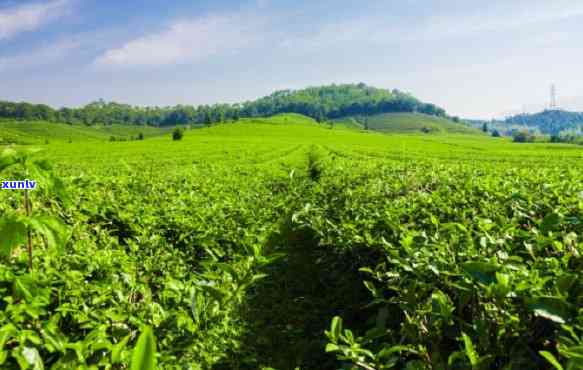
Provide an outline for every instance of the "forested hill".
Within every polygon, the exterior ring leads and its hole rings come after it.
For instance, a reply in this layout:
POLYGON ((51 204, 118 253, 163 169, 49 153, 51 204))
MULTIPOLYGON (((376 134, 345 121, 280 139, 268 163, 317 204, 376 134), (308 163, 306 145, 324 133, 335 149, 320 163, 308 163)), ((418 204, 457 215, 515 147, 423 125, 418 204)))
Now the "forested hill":
POLYGON ((532 129, 537 129, 546 134, 557 135, 565 131, 575 131, 579 132, 583 131, 583 113, 579 112, 573 112, 561 110, 546 110, 542 112, 534 114, 524 114, 516 115, 505 120, 506 125, 513 125, 526 126, 532 129))
POLYGON ((256 117, 269 116, 280 113, 299 113, 313 118, 320 122, 329 119, 336 119, 349 116, 364 116, 382 113, 403 112, 418 112, 436 116, 445 116, 445 111, 433 104, 422 102, 411 95, 397 90, 380 89, 361 84, 332 85, 320 87, 312 87, 300 90, 283 90, 253 101, 235 104, 222 104, 194 106, 179 105, 171 107, 141 107, 111 102, 97 101, 80 108, 67 108, 55 109, 46 105, 6 102, 0 101, 0 118, 4 118, 31 121, 38 120, 53 122, 82 123, 89 125, 100 124, 119 124, 165 126, 179 124, 210 124, 230 120, 236 120, 242 117, 256 117))

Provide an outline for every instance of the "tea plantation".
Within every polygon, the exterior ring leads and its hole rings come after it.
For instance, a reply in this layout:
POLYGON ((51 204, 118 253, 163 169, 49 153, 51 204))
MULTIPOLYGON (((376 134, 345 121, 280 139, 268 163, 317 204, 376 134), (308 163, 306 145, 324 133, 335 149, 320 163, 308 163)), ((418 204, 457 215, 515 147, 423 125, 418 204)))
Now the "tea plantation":
POLYGON ((583 147, 564 144, 523 144, 472 134, 389 134, 329 128, 296 114, 264 119, 247 119, 184 132, 183 140, 172 141, 170 133, 138 141, 116 142, 76 139, 32 146, 5 147, 0 159, 0 180, 35 179, 39 188, 26 192, 0 189, 0 368, 7 369, 311 369, 583 369, 583 147), (151 328, 155 340, 149 346, 137 344, 139 336, 151 328))

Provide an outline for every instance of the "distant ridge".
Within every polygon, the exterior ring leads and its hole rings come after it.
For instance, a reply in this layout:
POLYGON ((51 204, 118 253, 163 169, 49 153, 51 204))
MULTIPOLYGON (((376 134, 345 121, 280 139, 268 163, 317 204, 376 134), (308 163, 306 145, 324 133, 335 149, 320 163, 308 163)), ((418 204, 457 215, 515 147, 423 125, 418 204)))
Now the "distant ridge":
POLYGON ((558 109, 551 110, 545 110, 541 112, 533 114, 521 114, 510 117, 504 120, 505 125, 513 125, 524 126, 533 129, 538 129, 542 133, 550 135, 559 135, 561 132, 569 130, 578 131, 583 131, 583 112, 575 112, 558 109))
POLYGON ((416 112, 438 117, 447 117, 445 110, 433 104, 421 101, 410 94, 399 91, 372 87, 362 83, 310 87, 298 90, 281 90, 256 100, 233 104, 221 104, 193 106, 181 105, 170 107, 141 107, 100 100, 89 104, 81 108, 63 108, 57 109, 41 104, 5 102, 0 101, 0 118, 28 121, 62 122, 71 124, 102 125, 120 124, 125 125, 137 125, 170 126, 180 124, 209 124, 234 120, 245 117, 267 117, 282 113, 298 113, 312 118, 319 122, 353 116, 370 116, 385 113, 393 113, 416 112))

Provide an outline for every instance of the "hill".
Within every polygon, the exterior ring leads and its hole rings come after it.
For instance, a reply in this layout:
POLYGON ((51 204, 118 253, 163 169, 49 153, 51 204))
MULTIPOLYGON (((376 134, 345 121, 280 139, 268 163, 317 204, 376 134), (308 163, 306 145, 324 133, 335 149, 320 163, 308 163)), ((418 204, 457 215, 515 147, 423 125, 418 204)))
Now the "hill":
POLYGON ((359 115, 372 115, 391 112, 412 112, 416 111, 435 116, 445 116, 444 110, 432 104, 422 102, 413 96, 395 89, 391 90, 377 88, 361 83, 355 84, 332 85, 317 87, 311 87, 299 90, 282 90, 252 102, 244 103, 242 111, 250 115, 254 113, 267 116, 278 113, 289 112, 300 113, 311 117, 319 121, 326 119, 335 119, 359 115))
POLYGON ((310 126, 317 125, 319 123, 312 118, 301 114, 293 113, 282 113, 267 117, 259 117, 245 118, 240 120, 239 123, 255 123, 260 124, 283 125, 306 125, 310 126))
POLYGON ((522 126, 531 129, 536 129, 545 134, 552 135, 559 135, 565 131, 574 131, 583 134, 583 112, 573 112, 562 110, 547 110, 534 114, 521 114, 510 117, 504 120, 504 123, 508 126, 522 126))
POLYGON ((340 119, 334 121, 334 125, 341 128, 364 129, 366 125, 369 130, 384 132, 391 132, 396 133, 400 132, 405 133, 421 132, 428 133, 441 133, 445 132, 452 133, 472 133, 479 134, 480 131, 459 123, 453 121, 443 117, 438 117, 420 113, 386 113, 365 117, 349 117, 340 119))
POLYGON ((42 121, 0 121, 0 144, 12 143, 21 144, 38 144, 47 141, 66 141, 95 140, 104 141, 113 139, 118 140, 129 140, 136 137, 141 133, 146 138, 160 135, 168 131, 160 128, 146 126, 110 125, 105 126, 101 125, 90 126, 59 123, 42 121))
MULTIPOLYGON (((135 126, 118 124, 89 126, 81 124, 69 124, 40 121, 0 121, 0 145, 9 143, 24 144, 41 144, 54 141, 58 142, 107 141, 123 141, 136 139, 140 133, 146 138, 160 136, 169 132, 170 127, 135 126)), ((368 130, 386 133, 480 133, 479 131, 443 118, 417 113, 387 113, 368 117, 368 130)), ((320 128, 329 128, 329 125, 320 125, 315 119, 296 113, 283 113, 268 117, 258 117, 242 118, 236 123, 232 121, 220 125, 216 125, 217 129, 230 131, 234 124, 243 131, 257 125, 268 126, 296 126, 320 128)), ((331 120, 333 129, 364 130, 364 117, 357 116, 331 120)), ((293 135, 303 136, 310 131, 295 130, 283 131, 293 135)), ((262 132, 269 132, 277 128, 263 127, 262 132)), ((202 125, 194 125, 193 128, 205 127, 202 125)))
POLYGON ((97 125, 102 124, 106 125, 119 124, 141 126, 145 125, 158 126, 171 126, 179 124, 209 124, 253 117, 266 117, 284 113, 296 113, 311 117, 319 122, 346 117, 401 112, 418 112, 433 116, 446 117, 445 111, 433 104, 423 102, 411 95, 397 90, 382 89, 369 86, 363 83, 313 87, 297 90, 282 90, 256 100, 233 104, 220 104, 195 106, 181 105, 170 107, 141 107, 113 102, 97 101, 80 108, 65 108, 55 109, 46 105, 23 102, 19 103, 0 101, 0 118, 14 119, 28 121, 62 122, 74 124, 97 125))
POLYGON ((344 118, 343 118, 332 120, 333 126, 334 128, 347 129, 364 129, 364 125, 359 121, 362 120, 356 117, 346 117, 344 118))

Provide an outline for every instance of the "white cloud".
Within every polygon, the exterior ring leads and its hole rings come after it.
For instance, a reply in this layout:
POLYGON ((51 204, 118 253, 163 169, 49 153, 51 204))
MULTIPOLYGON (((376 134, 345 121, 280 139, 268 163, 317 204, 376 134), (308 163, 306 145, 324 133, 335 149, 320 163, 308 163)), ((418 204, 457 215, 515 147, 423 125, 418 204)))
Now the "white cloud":
POLYGON ((34 3, 7 8, 0 8, 0 40, 10 38, 20 33, 28 31, 32 31, 67 14, 69 10, 70 0, 55 0, 42 3, 34 3))
POLYGON ((176 21, 163 31, 144 36, 130 41, 119 47, 110 49, 105 52, 96 59, 94 64, 98 66, 150 66, 192 62, 217 54, 233 53, 242 48, 252 45, 261 38, 260 28, 262 23, 260 19, 247 15, 235 14, 233 15, 213 15, 193 20, 184 20, 176 21))
MULTIPOLYGON (((552 2, 544 0, 517 0, 513 1, 492 1, 480 6, 463 9, 453 6, 444 6, 441 14, 437 9, 430 14, 401 19, 388 9, 364 16, 338 20, 320 25, 314 32, 288 36, 279 45, 291 50, 311 52, 327 46, 339 45, 344 47, 348 44, 358 45, 364 43, 369 44, 384 45, 426 41, 445 40, 456 37, 471 36, 485 32, 533 29, 534 33, 541 34, 541 24, 583 16, 583 2, 577 4, 571 0, 556 0, 552 2)), ((546 44, 552 41, 564 41, 566 36, 555 32, 548 32, 544 27, 545 39, 538 41, 546 44)), ((414 6, 409 11, 416 11, 414 6)))
POLYGON ((42 65, 47 65, 61 60, 73 50, 78 49, 81 45, 80 40, 74 39, 63 39, 49 45, 38 48, 27 53, 20 54, 4 57, 0 57, 0 71, 34 67, 42 65))
POLYGON ((421 31, 423 36, 428 37, 435 36, 439 37, 461 35, 470 33, 506 30, 531 26, 542 23, 558 21, 583 15, 583 3, 578 3, 571 0, 540 1, 521 1, 503 2, 495 4, 487 3, 488 7, 478 8, 466 14, 448 14, 429 17, 421 31))

